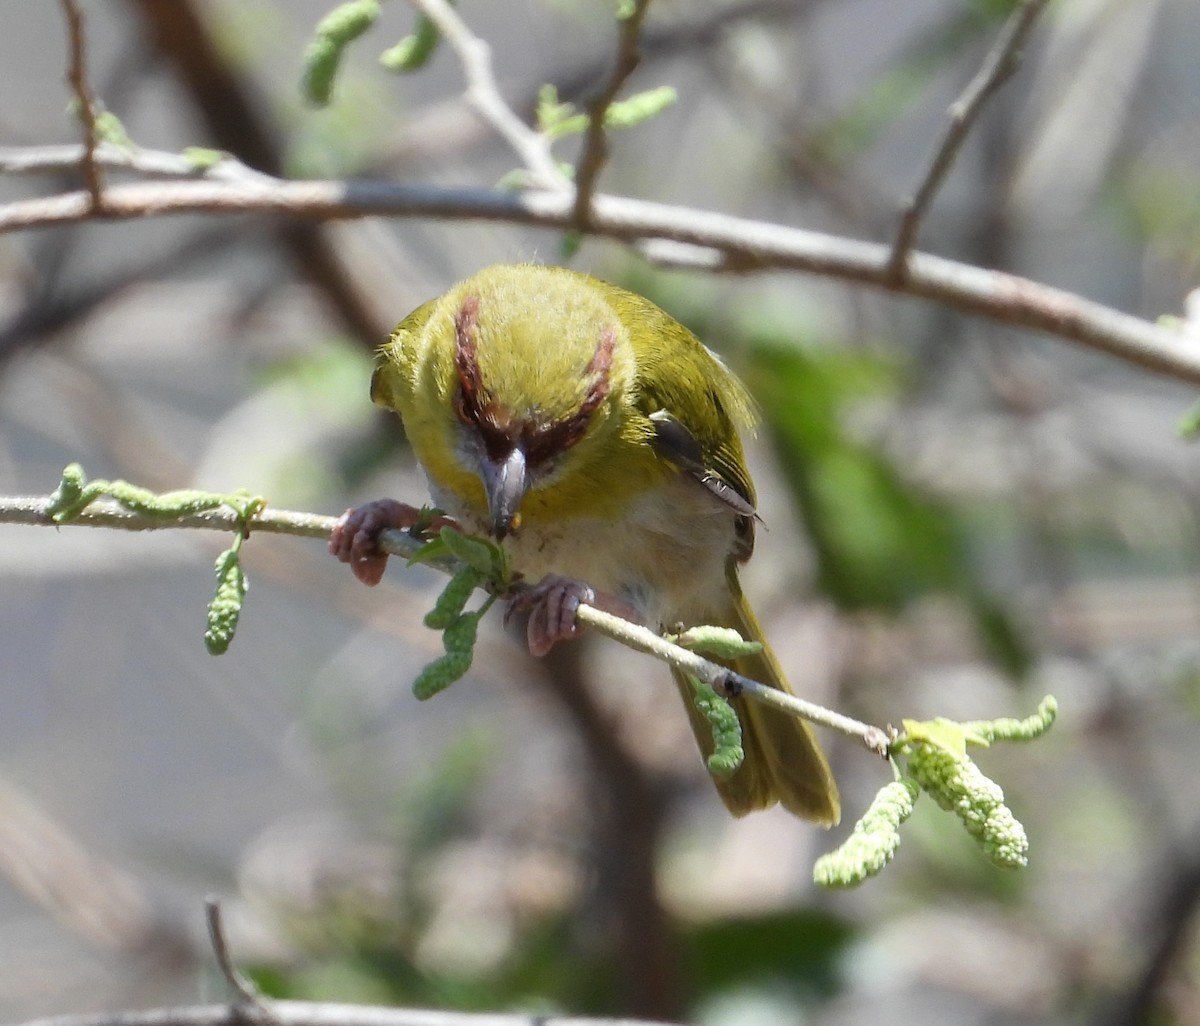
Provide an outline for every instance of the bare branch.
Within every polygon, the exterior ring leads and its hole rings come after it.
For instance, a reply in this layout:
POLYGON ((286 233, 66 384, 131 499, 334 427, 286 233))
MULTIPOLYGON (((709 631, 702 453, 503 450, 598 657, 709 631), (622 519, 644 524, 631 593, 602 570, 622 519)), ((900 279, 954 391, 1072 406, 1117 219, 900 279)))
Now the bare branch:
MULTIPOLYGON (((139 148, 128 148, 101 141, 92 152, 92 160, 98 167, 125 170, 143 175, 168 178, 201 178, 212 181, 272 183, 279 180, 255 170, 229 154, 199 149, 177 153, 139 148)), ((0 147, 0 174, 53 174, 81 165, 86 153, 84 146, 68 144, 24 147, 0 147)))
MULTIPOLYGON (((1200 352, 1181 334, 1066 291, 1014 275, 915 252, 910 255, 905 279, 895 282, 890 269, 891 250, 884 245, 704 211, 598 194, 592 201, 591 233, 627 242, 660 239, 697 246, 695 266, 712 270, 712 251, 725 255, 725 265, 743 270, 790 269, 923 298, 963 312, 984 316, 1000 323, 1039 331, 1113 355, 1144 369, 1200 385, 1200 352)), ((380 216, 494 221, 566 230, 573 228, 573 194, 559 191, 528 192, 516 195, 483 189, 444 189, 369 181, 287 181, 265 178, 261 185, 202 181, 138 183, 110 186, 105 192, 105 217, 115 219, 197 212, 236 214, 259 212, 318 220, 333 220, 380 216)), ((87 220, 92 213, 88 194, 75 192, 0 205, 0 232, 87 220)), ((676 266, 688 264, 686 249, 675 246, 671 251, 676 266)))
POLYGON ((74 93, 78 107, 78 115, 83 126, 84 140, 82 159, 80 165, 93 210, 102 211, 104 202, 102 175, 94 157, 98 143, 97 116, 96 105, 87 80, 86 43, 82 14, 75 0, 60 0, 67 21, 70 43, 70 64, 68 72, 68 81, 74 93))
POLYGON ((949 109, 947 126, 930 164, 913 197, 906 203, 897 232, 888 266, 891 277, 898 283, 904 279, 922 220, 987 100, 998 91, 1020 65, 1022 48, 1039 16, 1047 5, 1048 0, 1022 0, 1013 12, 976 75, 949 109))
POLYGON ((481 115, 514 150, 532 176, 538 188, 566 191, 570 185, 551 155, 549 141, 526 124, 503 99, 492 70, 491 49, 485 41, 474 34, 446 0, 409 0, 412 4, 428 17, 457 55, 468 85, 466 97, 481 115))
POLYGON ((587 227, 591 214, 591 202, 599 175, 609 156, 609 148, 604 118, 624 83, 632 74, 640 62, 639 41, 642 24, 649 7, 650 0, 636 0, 633 10, 619 22, 616 60, 607 83, 588 105, 588 125, 575 174, 575 200, 573 219, 578 229, 582 230, 587 227))
MULTIPOLYGON (((463 1013, 446 1011, 293 1001, 272 1002, 272 1014, 281 1026, 666 1026, 662 1023, 652 1024, 643 1020, 583 1018, 532 1013, 463 1013)), ((227 1004, 163 1008, 141 1011, 54 1016, 50 1019, 28 1021, 18 1026, 238 1026, 244 1021, 227 1004)))

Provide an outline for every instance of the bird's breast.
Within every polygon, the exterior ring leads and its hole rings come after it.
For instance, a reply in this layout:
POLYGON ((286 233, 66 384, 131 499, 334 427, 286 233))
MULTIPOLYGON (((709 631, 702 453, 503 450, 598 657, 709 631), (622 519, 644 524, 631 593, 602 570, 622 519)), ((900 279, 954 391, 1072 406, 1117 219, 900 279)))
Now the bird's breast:
MULTIPOLYGON (((638 611, 648 626, 668 626, 676 622, 700 623, 727 601, 726 565, 736 543, 735 516, 729 508, 686 474, 671 473, 653 485, 630 494, 619 509, 614 509, 611 495, 600 514, 575 504, 565 508, 532 506, 519 530, 504 540, 514 567, 535 583, 550 572, 574 578, 617 597, 638 611)), ((436 504, 457 518, 468 531, 486 535, 490 528, 486 511, 430 481, 436 504)))

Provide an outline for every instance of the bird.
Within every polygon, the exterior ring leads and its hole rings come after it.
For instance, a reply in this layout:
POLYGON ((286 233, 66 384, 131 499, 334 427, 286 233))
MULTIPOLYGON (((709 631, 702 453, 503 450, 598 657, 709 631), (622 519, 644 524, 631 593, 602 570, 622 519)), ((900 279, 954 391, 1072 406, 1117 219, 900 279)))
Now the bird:
MULTIPOLYGON (((760 652, 726 661, 733 670, 788 693, 791 689, 739 584, 738 569, 753 553, 758 514, 739 432, 752 430, 756 411, 747 389, 693 333, 645 297, 577 271, 540 264, 500 264, 480 270, 406 316, 379 351, 369 393, 375 403, 398 413, 437 507, 466 532, 492 537, 507 548, 511 565, 536 585, 517 601, 529 611, 526 639, 534 656, 579 633, 575 612, 583 601, 659 630, 681 624, 725 626, 763 644, 760 652)), ((731 699, 741 724, 744 761, 730 776, 712 776, 724 805, 736 817, 779 804, 801 818, 831 827, 841 817, 838 790, 825 756, 806 722, 740 695, 731 699)), ((382 499, 345 511, 332 532, 329 549, 367 585, 379 583, 388 558, 377 546, 381 530, 416 524, 417 509, 393 499, 382 499)), ((703 756, 713 751, 711 728, 695 706, 687 677, 672 669, 703 756)))

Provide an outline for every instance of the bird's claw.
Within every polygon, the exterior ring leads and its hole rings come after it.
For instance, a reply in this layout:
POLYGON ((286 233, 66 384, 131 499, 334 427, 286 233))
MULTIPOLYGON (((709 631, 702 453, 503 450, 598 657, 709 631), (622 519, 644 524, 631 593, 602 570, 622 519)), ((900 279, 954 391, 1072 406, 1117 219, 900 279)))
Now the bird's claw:
MULTIPOLYGON (((380 499, 349 509, 336 521, 330 536, 329 551, 340 561, 349 565, 356 578, 368 586, 376 586, 382 578, 387 564, 388 555, 379 548, 378 540, 381 533, 388 529, 410 529, 422 521, 424 511, 393 499, 380 499)), ((449 517, 438 515, 428 520, 427 529, 437 532, 443 526, 455 526, 455 522, 449 517)))
POLYGON ((527 634, 529 650, 534 656, 544 656, 559 641, 576 637, 581 630, 577 622, 577 613, 581 603, 593 605, 597 602, 594 590, 583 582, 573 578, 550 574, 535 586, 522 592, 512 599, 506 617, 511 616, 513 612, 529 612, 527 634))

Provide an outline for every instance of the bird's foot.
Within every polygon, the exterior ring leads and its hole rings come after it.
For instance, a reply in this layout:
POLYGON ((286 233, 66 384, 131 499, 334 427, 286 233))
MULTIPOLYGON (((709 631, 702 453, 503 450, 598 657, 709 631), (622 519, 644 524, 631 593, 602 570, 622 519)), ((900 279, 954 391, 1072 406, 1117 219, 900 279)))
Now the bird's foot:
POLYGON ((506 616, 506 621, 514 612, 528 612, 527 635, 529 650, 535 656, 545 656, 557 642, 577 637, 583 631, 577 621, 578 606, 586 604, 635 622, 640 622, 640 616, 629 604, 607 593, 598 592, 581 580, 549 573, 536 585, 521 592, 511 600, 506 616))
POLYGON ((520 592, 511 600, 506 615, 506 621, 513 613, 528 613, 527 632, 529 651, 536 656, 544 656, 559 641, 576 637, 581 632, 576 617, 580 603, 593 604, 596 600, 596 592, 581 580, 549 573, 538 584, 520 592))
MULTIPOLYGON (((356 578, 368 586, 375 586, 382 580, 389 556, 378 547, 379 534, 388 529, 411 529, 422 521, 425 511, 393 499, 379 499, 347 510, 336 522, 330 536, 329 551, 340 561, 349 565, 356 578)), ((434 533, 444 526, 457 526, 453 519, 442 515, 436 515, 428 520, 427 528, 434 533)))

